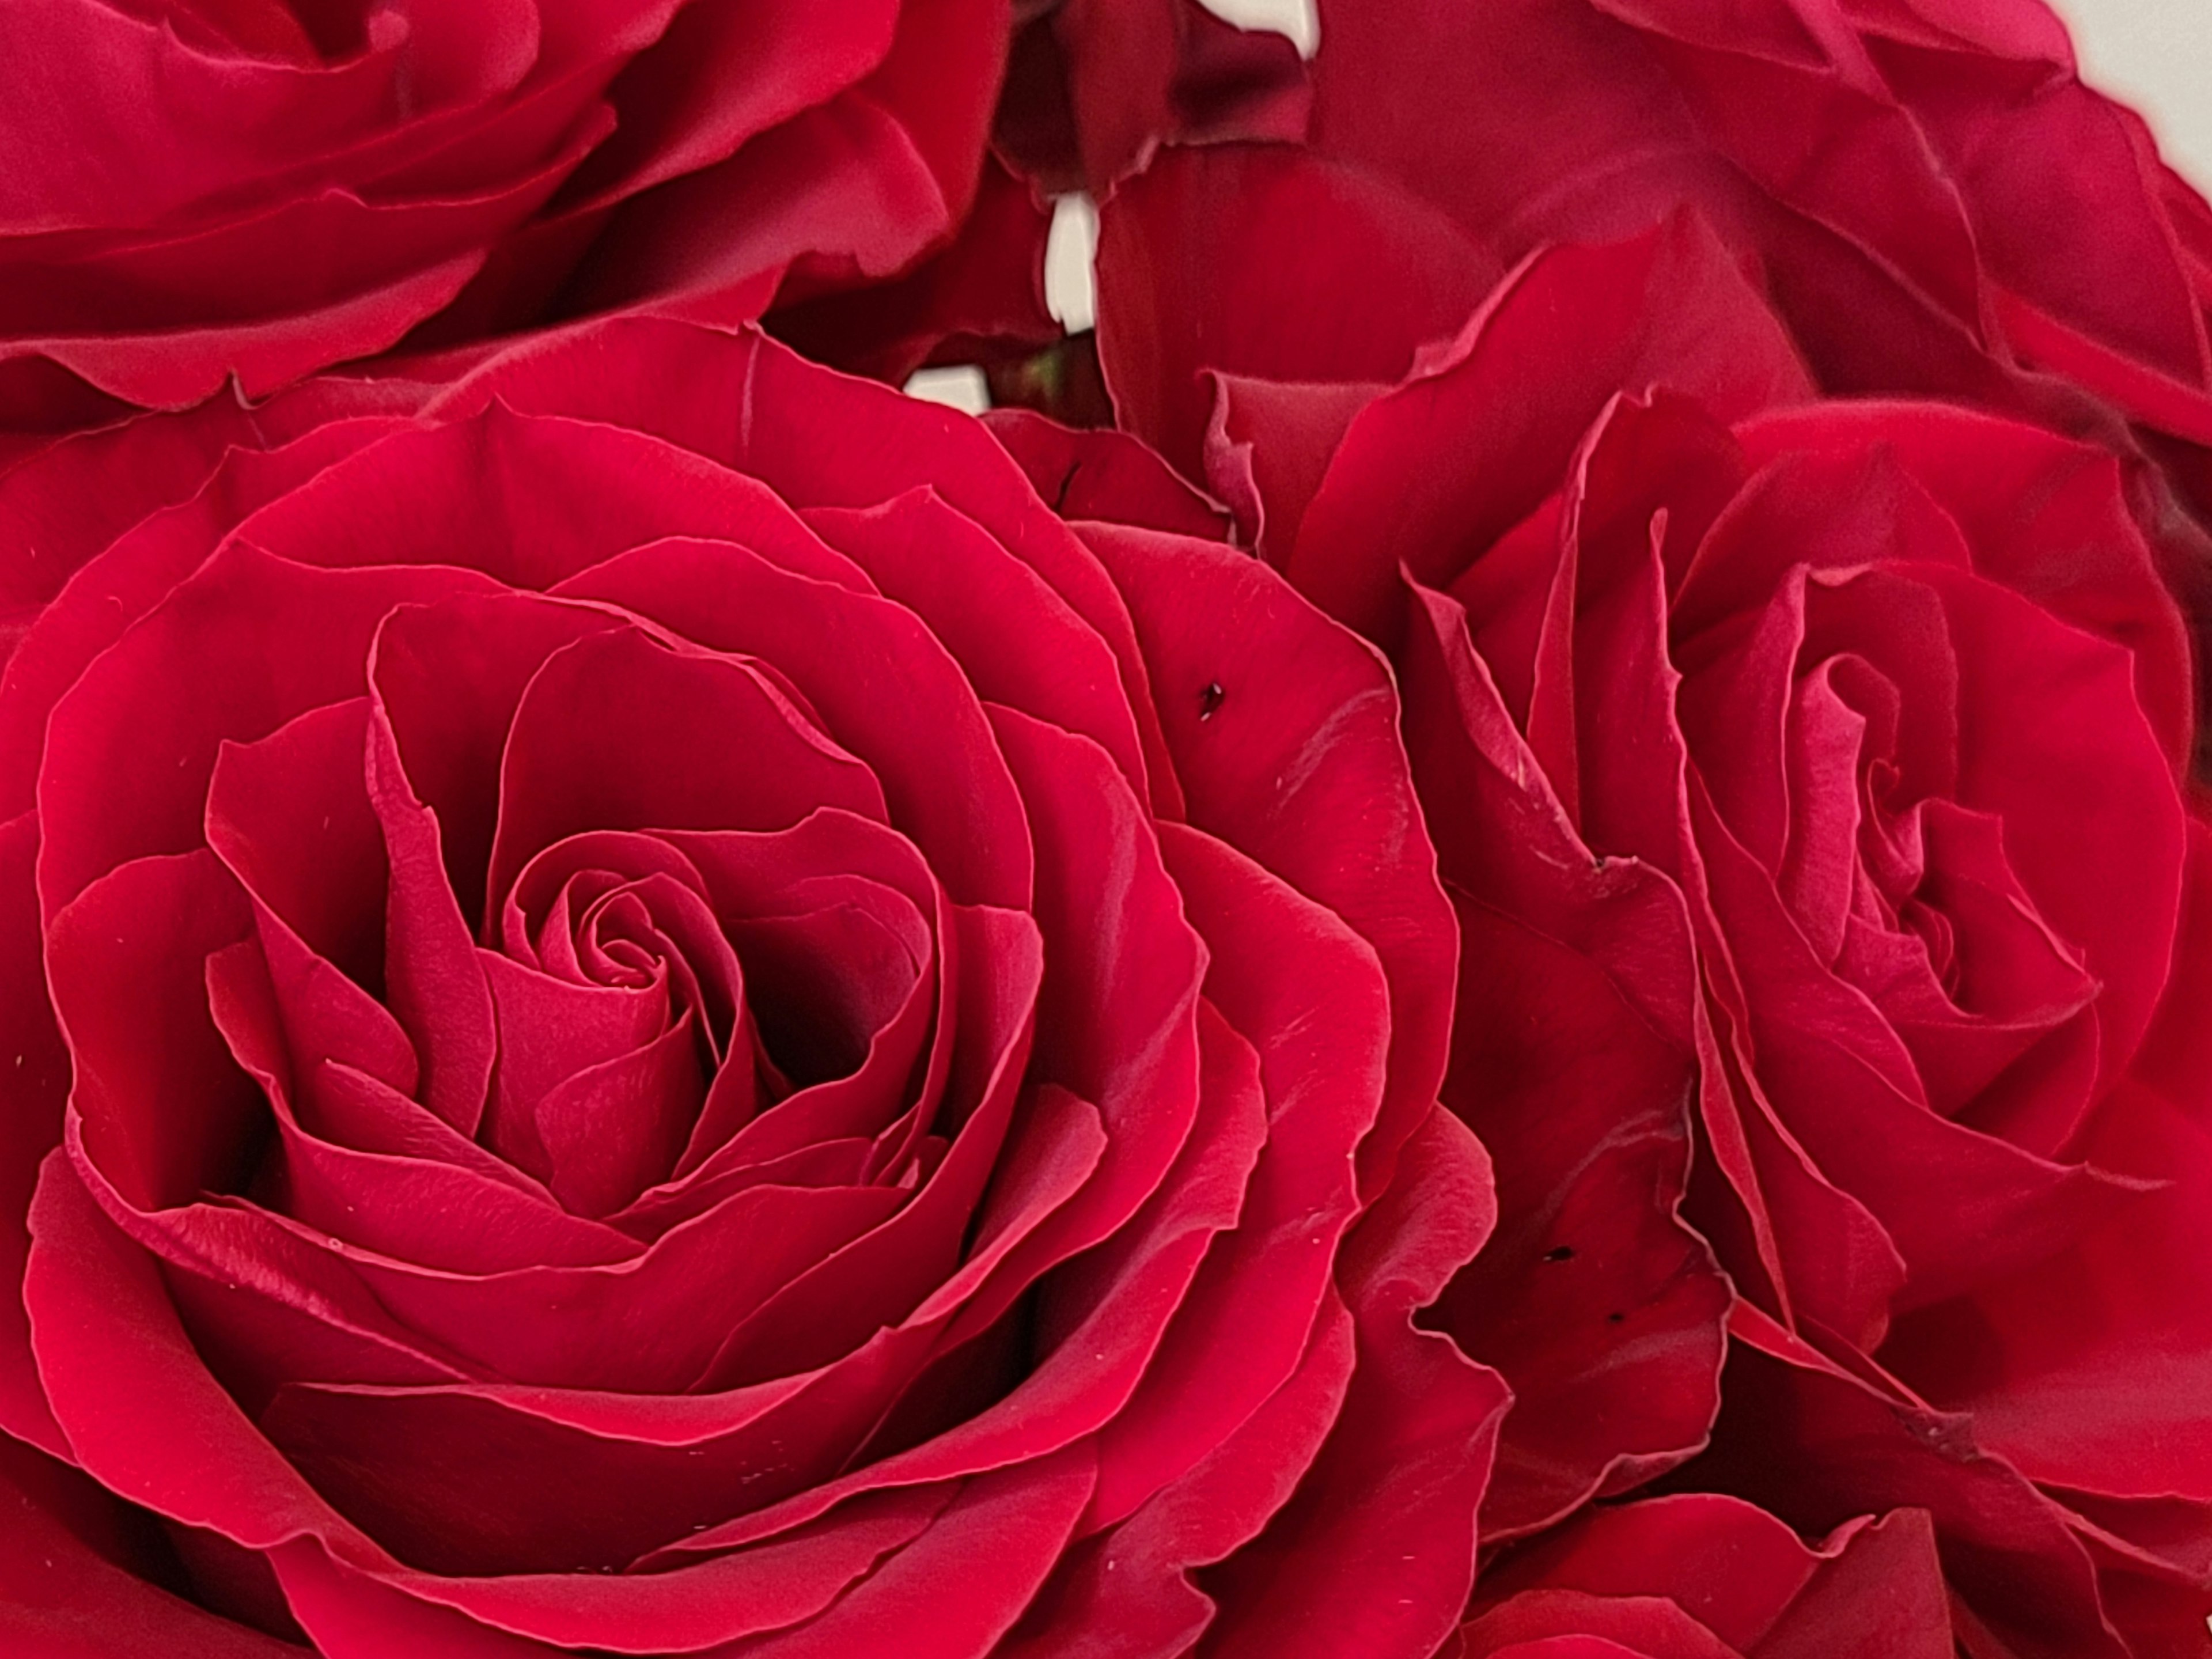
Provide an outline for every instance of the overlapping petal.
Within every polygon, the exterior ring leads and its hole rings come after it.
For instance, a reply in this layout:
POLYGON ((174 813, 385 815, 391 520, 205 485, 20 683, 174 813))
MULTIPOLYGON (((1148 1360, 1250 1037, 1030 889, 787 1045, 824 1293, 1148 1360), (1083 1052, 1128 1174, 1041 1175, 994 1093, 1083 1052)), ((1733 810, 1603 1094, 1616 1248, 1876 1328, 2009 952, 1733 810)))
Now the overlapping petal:
MULTIPOLYGON (((53 992, 16 1167, 29 1213, 22 1334, 7 1360, 8 1425, 197 1538, 197 1594, 326 1651, 836 1653, 886 1638, 956 1570, 969 1592, 925 1622, 945 1654, 980 1654, 1019 1626, 1254 1631, 1253 1590, 1190 1591, 1186 1571, 1255 1549, 1292 1561, 1367 1531, 1369 1464, 1422 1484, 1442 1540, 1410 1576, 1392 1640, 1410 1656, 1451 1628, 1474 1568, 1472 1521, 1501 1385, 1410 1320, 1481 1238, 1479 1214, 1380 1195, 1412 1181, 1478 1194, 1487 1175, 1462 1130, 1437 1139, 1453 937, 1378 658, 1256 566, 1171 531, 1062 526, 981 429, 803 364, 759 337, 638 320, 520 348, 415 415, 375 415, 216 462, 213 481, 94 553, 24 635, 11 688, 38 805, 18 820, 20 919, 53 992), (1164 1547, 1163 1519, 1196 1501, 1217 1541, 1164 1547), (1369 1443, 1413 1389, 1431 1401, 1387 1454, 1369 1443), (1127 1555, 1128 1602, 1081 1588, 1127 1555)), ((99 465, 66 445, 45 466, 99 465)))

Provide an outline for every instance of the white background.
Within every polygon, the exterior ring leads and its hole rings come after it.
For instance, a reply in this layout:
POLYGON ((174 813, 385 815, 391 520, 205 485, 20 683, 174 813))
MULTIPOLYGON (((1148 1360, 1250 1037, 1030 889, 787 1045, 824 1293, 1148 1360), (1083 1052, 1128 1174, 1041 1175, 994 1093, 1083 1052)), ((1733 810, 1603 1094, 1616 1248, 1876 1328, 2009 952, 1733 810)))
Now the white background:
POLYGON ((2086 80, 2100 89, 2133 104, 2149 118, 2169 162, 2207 193, 2212 193, 2212 0, 2058 0, 2054 8, 2069 23, 2086 80))

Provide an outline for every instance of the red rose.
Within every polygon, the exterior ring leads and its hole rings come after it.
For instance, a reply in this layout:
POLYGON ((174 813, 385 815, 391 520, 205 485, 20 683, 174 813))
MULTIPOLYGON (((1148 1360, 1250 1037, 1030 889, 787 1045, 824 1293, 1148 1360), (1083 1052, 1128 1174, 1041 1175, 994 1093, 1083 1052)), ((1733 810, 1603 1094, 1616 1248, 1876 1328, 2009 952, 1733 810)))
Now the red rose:
MULTIPOLYGON (((2129 497, 2206 647, 2212 647, 2212 208, 2163 163, 2142 119, 2079 82, 2064 28, 2040 0, 1755 0, 1719 13, 1690 0, 1517 0, 1393 7, 1326 0, 1304 143, 1138 185, 1203 194, 1146 274, 1108 253, 1098 338, 1116 413, 1188 473, 1233 495, 1239 425, 1289 418, 1310 433, 1349 414, 1313 382, 1395 380, 1415 343, 1451 335, 1498 272, 1547 245, 1613 241, 1692 210, 1707 224, 1781 319, 1815 386, 1832 394, 1936 395, 2027 419, 2107 447, 2126 462, 2129 497), (1204 454, 1215 393, 1189 378, 1205 369, 1293 386, 1224 388, 1225 430, 1204 454)), ((1077 130, 1086 143, 1136 123, 1150 138, 1194 137, 1138 104, 1095 109, 1077 130)), ((1109 85, 1142 81, 1147 55, 1101 37, 1077 78, 1109 85)))
POLYGON ((1109 207, 1102 255, 1102 356, 1126 419, 1204 468, 1271 562, 1393 651, 1418 783, 1463 930, 1461 1006, 1446 1096, 1497 1159, 1498 1231, 1432 1316, 1515 1387, 1483 1530, 1500 1544, 1651 1477, 1750 1496, 1810 1534, 1902 1507, 1929 1511, 1965 1611, 2023 1654, 2148 1653, 2212 1608, 2212 1263, 2201 1218, 2212 1193, 2201 1008, 2212 928, 2197 890, 2212 842, 2184 804, 2196 706, 2188 636, 2109 453, 2013 421, 1947 404, 1816 401, 1790 337, 1703 221, 1680 216, 1628 242, 1531 255, 1446 332, 1474 259, 1452 261, 1454 228, 1397 211, 1385 185, 1288 150, 1228 149, 1165 159, 1109 207), (1212 253, 1291 199, 1310 253, 1274 269, 1285 310, 1250 304, 1261 260, 1212 253), (1362 284, 1394 294, 1396 331, 1352 303, 1362 284))
POLYGON ((1451 934, 1380 660, 1256 563, 1163 530, 1063 527, 975 423, 806 365, 758 337, 629 319, 519 349, 410 412, 378 411, 405 389, 319 385, 276 401, 244 442, 226 406, 65 442, 0 481, 25 629, 0 682, 0 970, 8 983, 4 1235, 21 1288, 0 1336, 0 1423, 59 1461, 10 1454, 0 1516, 10 1640, 154 1631, 161 1651, 265 1652, 150 1582, 333 1655, 1182 1652, 1428 1655, 1461 1618, 1501 1385, 1411 1318, 1480 1242, 1489 1187, 1480 1148, 1435 1103, 1451 1004, 1451 934), (158 511, 56 544, 88 484, 158 511), (162 1523, 134 1539, 103 1487, 162 1523))
POLYGON ((2163 164, 2141 118, 2079 82, 2066 30, 2042 0, 1760 0, 1718 13, 1692 0, 1507 0, 1474 8, 1442 0, 1389 9, 1360 0, 1320 0, 1323 46, 1316 63, 1315 147, 1408 186, 1509 262, 1551 240, 1609 241, 1692 204, 1757 264, 1824 385, 1836 391, 1924 391, 2029 406, 2052 398, 2050 374, 2079 382, 2159 431, 2212 443, 2212 368, 2203 319, 2212 298, 2212 213, 2163 164))
POLYGON ((880 277, 949 234, 966 210, 1006 46, 1006 0, 872 0, 829 14, 785 0, 659 0, 608 8, 562 0, 288 5, 271 0, 64 0, 11 11, 0 31, 0 99, 11 112, 0 169, 0 422, 20 430, 81 425, 124 404, 178 408, 234 379, 249 398, 333 363, 380 351, 428 321, 427 337, 454 342, 604 306, 648 302, 723 323, 756 316, 788 271, 797 291, 855 271, 880 277))

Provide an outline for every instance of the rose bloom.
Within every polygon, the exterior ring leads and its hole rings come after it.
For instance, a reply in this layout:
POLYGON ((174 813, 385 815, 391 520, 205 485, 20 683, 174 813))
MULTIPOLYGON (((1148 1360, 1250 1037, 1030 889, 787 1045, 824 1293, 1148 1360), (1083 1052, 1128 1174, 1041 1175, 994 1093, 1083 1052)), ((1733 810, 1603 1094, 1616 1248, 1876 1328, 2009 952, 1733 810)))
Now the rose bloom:
MULTIPOLYGON (((1352 240, 1324 249, 1303 188, 1261 215, 1236 198, 1217 204, 1273 255, 1227 264, 1260 274, 1243 307, 1304 313, 1307 337, 1280 362, 1262 361, 1225 307, 1208 368, 1281 380, 1396 380, 1406 342, 1450 335, 1498 272, 1550 243, 1615 241, 1694 208, 1762 291, 1818 386, 1829 393, 1934 395, 2026 418, 2105 447, 2124 460, 2129 498, 2205 642, 2212 640, 2212 208, 2164 163, 2142 118, 2081 82, 2063 26, 2041 0, 1754 0, 1718 9, 1694 0, 1320 1, 1310 118, 1302 131, 1249 124, 1240 135, 1301 137, 1308 155, 1336 164, 1326 212, 1352 240), (1283 273, 1334 260, 1354 279, 1330 301, 1270 287, 1283 273), (1409 239, 1450 258, 1386 258, 1409 239)), ((1057 80, 1018 55, 1004 108, 1029 108, 1066 82, 1060 114, 1082 150, 1142 156, 1147 143, 1232 136, 1233 128, 1192 125, 1146 94, 1158 48, 1136 40, 1062 32, 1088 54, 1057 80)), ((1196 479, 1211 399, 1179 378, 1168 396, 1197 401, 1157 430, 1127 400, 1150 395, 1123 375, 1114 404, 1196 479)), ((1113 418, 1102 398, 1044 403, 1085 422, 1113 418)), ((998 146, 1012 155, 1035 120, 1011 131, 1002 113, 998 146)))
MULTIPOLYGON (((971 420, 808 365, 756 334, 624 319, 518 347, 452 386, 319 382, 249 412, 225 403, 64 441, 0 477, 14 641, 0 694, 7 1272, 0 1364, 0 1595, 10 1651, 352 1656, 1061 1654, 1430 1655, 1462 1619, 1503 1384, 1412 1316, 1474 1252, 1490 1214, 1486 1160, 1437 1099, 1453 1000, 1454 939, 1381 658, 1249 558, 1141 522, 1070 532, 971 420)), ((1188 514, 1188 495, 1133 443, 1121 463, 1164 516, 1188 514)))
MULTIPOLYGON (((1752 1498, 1827 1553, 1864 1516, 1930 1521, 1954 1606, 1924 1600, 1936 1651, 2057 1656, 2201 1652, 2212 1600, 2212 1237, 2206 828, 2190 806, 2196 696, 2188 633, 2110 452, 1951 404, 1821 399, 1796 339, 1719 234, 1689 211, 1622 242, 1539 250, 1502 277, 1453 223, 1327 160, 1285 147, 1220 147, 1164 156, 1108 205, 1101 250, 1100 358, 1125 422, 1200 471, 1269 563, 1392 653, 1420 793, 1463 933, 1460 1010, 1445 1096, 1497 1160, 1498 1232, 1429 1316, 1513 1386, 1483 1537, 1513 1585, 1528 1540, 1589 1502, 1648 1484, 1752 1498)), ((1523 1626, 1491 1600, 1473 1633, 1523 1626)))
POLYGON ((641 302, 721 323, 757 316, 782 283, 786 296, 896 270, 950 233, 967 210, 1006 49, 1006 0, 860 0, 830 9, 787 0, 654 0, 611 6, 580 0, 65 0, 9 10, 0 38, 0 429, 55 431, 111 417, 119 404, 179 408, 234 380, 252 398, 332 363, 381 351, 405 335, 449 343, 588 310, 641 302))
POLYGON ((2152 428, 2201 447, 2212 441, 2212 365, 2204 325, 2212 295, 2212 212, 2164 163, 2142 118, 2081 82, 2063 24, 2041 0, 1759 0, 1717 13, 1693 0, 1505 0, 1477 8, 1435 0, 1387 8, 1365 0, 1318 0, 1323 46, 1315 63, 1314 147, 1413 191, 1509 262, 1551 240, 1610 240, 1692 203, 1758 270, 1822 385, 1836 391, 1917 390, 2031 405, 2075 382, 2152 428))

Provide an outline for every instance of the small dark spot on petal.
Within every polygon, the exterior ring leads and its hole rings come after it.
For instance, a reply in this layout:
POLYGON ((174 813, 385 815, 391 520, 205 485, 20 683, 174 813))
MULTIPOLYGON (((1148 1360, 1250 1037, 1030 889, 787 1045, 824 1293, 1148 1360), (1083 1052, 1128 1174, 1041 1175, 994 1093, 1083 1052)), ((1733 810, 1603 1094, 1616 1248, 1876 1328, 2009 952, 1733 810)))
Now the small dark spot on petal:
POLYGON ((1202 720, 1210 720, 1218 709, 1225 697, 1225 690, 1218 681, 1208 683, 1200 694, 1199 718, 1202 720))
POLYGON ((1542 1258, 1545 1261, 1556 1263, 1571 1261, 1577 1254, 1573 1247, 1562 1244, 1545 1252, 1542 1258))
POLYGON ((1618 1324, 1625 1322, 1626 1316, 1625 1312, 1616 1310, 1608 1313, 1606 1316, 1608 1324, 1618 1324))

